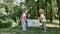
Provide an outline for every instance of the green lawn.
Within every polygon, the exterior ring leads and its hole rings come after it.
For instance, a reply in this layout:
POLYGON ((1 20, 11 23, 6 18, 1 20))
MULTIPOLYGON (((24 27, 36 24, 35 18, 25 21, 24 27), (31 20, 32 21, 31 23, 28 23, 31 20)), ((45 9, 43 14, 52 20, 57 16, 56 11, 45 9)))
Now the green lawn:
POLYGON ((30 27, 32 28, 27 28, 27 31, 22 31, 21 27, 19 25, 18 27, 12 28, 1 28, 0 30, 0 34, 60 34, 60 29, 58 28, 53 28, 47 27, 47 32, 42 32, 41 28, 37 28, 33 27, 35 28, 30 27))

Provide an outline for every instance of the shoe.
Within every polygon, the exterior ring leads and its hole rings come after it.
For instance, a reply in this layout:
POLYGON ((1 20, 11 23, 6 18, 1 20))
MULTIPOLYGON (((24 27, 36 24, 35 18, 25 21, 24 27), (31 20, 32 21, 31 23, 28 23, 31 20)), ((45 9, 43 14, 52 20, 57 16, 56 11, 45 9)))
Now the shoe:
POLYGON ((26 29, 23 29, 23 31, 26 31, 26 29))
POLYGON ((47 31, 43 31, 41 32, 45 32, 47 31))

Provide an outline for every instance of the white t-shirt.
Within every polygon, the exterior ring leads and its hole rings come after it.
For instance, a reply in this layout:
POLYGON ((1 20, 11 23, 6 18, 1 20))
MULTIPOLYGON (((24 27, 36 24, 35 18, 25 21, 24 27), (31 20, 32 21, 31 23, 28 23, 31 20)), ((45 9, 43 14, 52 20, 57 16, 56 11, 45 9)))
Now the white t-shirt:
POLYGON ((40 21, 45 22, 46 22, 46 19, 43 13, 42 15, 41 13, 40 18, 44 18, 40 21))

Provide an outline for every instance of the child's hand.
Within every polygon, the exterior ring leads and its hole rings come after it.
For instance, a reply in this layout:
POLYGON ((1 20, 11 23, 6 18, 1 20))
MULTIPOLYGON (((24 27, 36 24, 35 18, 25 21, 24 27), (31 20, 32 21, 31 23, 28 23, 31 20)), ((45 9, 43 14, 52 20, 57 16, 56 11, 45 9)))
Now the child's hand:
POLYGON ((41 23, 43 19, 44 18, 40 18, 41 23))
POLYGON ((40 18, 38 17, 39 22, 40 20, 40 18))

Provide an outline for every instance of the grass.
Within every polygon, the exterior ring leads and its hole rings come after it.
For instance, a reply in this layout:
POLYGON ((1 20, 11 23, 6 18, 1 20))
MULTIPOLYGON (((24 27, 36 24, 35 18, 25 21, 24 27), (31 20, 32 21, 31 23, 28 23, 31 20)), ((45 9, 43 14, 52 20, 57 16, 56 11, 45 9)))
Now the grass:
POLYGON ((27 31, 22 31, 22 29, 19 25, 18 27, 10 28, 1 28, 0 30, 0 34, 60 34, 60 29, 59 28, 55 28, 47 27, 47 32, 42 32, 41 28, 32 27, 28 28, 27 27, 27 31))

